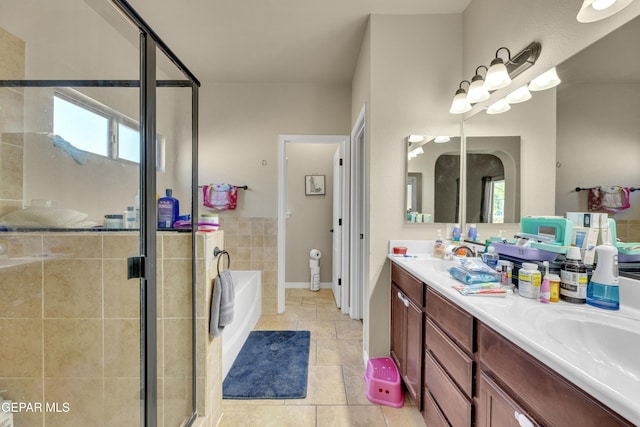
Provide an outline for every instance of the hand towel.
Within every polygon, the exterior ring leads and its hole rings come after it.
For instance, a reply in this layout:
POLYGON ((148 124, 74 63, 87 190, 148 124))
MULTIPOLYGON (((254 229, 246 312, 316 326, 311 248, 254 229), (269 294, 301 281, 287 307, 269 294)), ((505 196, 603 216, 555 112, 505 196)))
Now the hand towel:
POLYGON ((210 325, 209 330, 211 337, 219 336, 225 327, 233 322, 235 291, 231 274, 228 269, 218 274, 215 280, 212 295, 212 299, 210 311, 210 325))
POLYGON ((590 189, 589 194, 588 210, 591 212, 603 212, 614 213, 630 208, 630 190, 628 187, 612 186, 601 186, 590 189))
POLYGON ((229 184, 211 184, 203 186, 203 202, 204 206, 219 210, 226 210, 235 209, 237 205, 237 187, 229 184))

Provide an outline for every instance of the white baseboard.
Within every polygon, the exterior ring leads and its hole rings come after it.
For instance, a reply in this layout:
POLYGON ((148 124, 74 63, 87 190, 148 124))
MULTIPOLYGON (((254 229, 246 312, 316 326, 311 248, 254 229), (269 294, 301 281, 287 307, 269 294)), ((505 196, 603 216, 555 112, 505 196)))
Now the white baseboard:
MULTIPOLYGON (((302 288, 310 288, 310 282, 285 282, 285 288, 297 288, 295 289, 302 288)), ((331 289, 333 284, 329 282, 321 282, 320 284, 320 288, 323 289, 331 289)))

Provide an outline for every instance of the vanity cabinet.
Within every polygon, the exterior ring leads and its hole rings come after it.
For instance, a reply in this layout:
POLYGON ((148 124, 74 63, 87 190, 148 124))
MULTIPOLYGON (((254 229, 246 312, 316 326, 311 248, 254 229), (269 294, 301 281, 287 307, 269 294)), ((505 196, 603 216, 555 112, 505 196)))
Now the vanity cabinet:
POLYGON ((477 427, 511 425, 518 426, 514 416, 516 412, 527 417, 533 425, 597 427, 614 426, 629 426, 633 425, 590 396, 487 326, 478 321, 478 357, 480 374, 478 386, 479 403, 477 413, 477 427), (504 418, 509 419, 509 423, 503 423, 504 418))
POLYGON ((430 420, 441 415, 451 427, 467 427, 472 425, 474 409, 473 396, 475 362, 474 361, 474 318, 427 286, 425 297, 426 301, 426 315, 424 339, 425 344, 424 389, 425 400, 432 399, 433 405, 424 405, 423 412, 425 423, 430 426, 430 420))
POLYGON ((391 324, 390 353, 399 370, 401 376, 409 394, 418 407, 422 406, 421 393, 422 384, 423 344, 422 340, 423 334, 424 308, 423 299, 423 283, 396 265, 392 263, 391 308, 391 324))

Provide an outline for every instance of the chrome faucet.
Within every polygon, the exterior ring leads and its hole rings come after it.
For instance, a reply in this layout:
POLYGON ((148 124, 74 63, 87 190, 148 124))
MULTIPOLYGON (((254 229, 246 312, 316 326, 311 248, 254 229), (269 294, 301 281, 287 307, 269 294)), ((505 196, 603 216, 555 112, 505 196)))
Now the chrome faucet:
MULTIPOLYGON (((469 245, 462 243, 458 243, 454 246, 446 249, 450 249, 449 258, 449 259, 453 259, 458 255, 458 251, 462 249, 464 249, 464 255, 467 257, 476 257, 476 251, 469 245)), ((462 255, 462 253, 459 254, 462 255)))

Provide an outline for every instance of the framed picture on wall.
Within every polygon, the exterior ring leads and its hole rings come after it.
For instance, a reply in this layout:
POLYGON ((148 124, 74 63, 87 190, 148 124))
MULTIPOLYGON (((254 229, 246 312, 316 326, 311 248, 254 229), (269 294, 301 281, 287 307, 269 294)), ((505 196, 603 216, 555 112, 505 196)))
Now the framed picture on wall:
POLYGON ((305 195, 311 196, 312 195, 325 195, 325 175, 305 175, 305 195))

